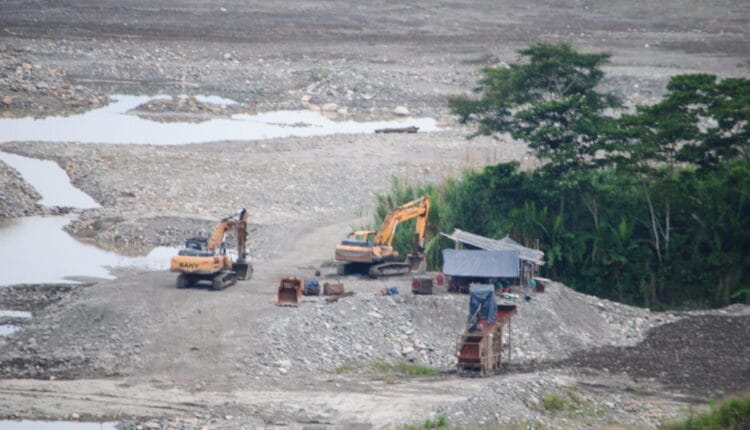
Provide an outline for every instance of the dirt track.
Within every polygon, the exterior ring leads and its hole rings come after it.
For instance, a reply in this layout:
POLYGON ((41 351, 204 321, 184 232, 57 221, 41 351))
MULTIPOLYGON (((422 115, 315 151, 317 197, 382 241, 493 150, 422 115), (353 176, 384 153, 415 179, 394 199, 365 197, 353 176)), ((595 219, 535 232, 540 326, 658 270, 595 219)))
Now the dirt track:
MULTIPOLYGON (((0 343, 0 353, 28 358, 1 364, 0 415, 27 418, 69 418, 74 412, 87 419, 125 418, 124 425, 148 416, 164 428, 252 428, 266 426, 326 428, 387 427, 444 413, 455 423, 471 425, 528 420, 556 428, 600 428, 611 423, 633 428, 652 428, 706 399, 708 392, 745 390, 748 377, 746 308, 728 316, 695 316, 667 325, 675 316, 666 317, 643 343, 583 352, 534 372, 516 371, 486 380, 464 380, 448 374, 422 380, 412 378, 375 380, 365 371, 348 373, 287 367, 276 358, 286 353, 260 341, 274 318, 295 319, 293 311, 273 307, 273 291, 279 277, 329 260, 335 243, 352 227, 366 222, 373 194, 387 189, 392 176, 414 182, 440 180, 465 168, 514 159, 533 167, 521 145, 483 138, 467 143, 445 106, 446 95, 471 91, 481 65, 513 62, 516 50, 535 40, 569 41, 587 50, 613 53, 605 87, 635 102, 655 99, 672 73, 705 72, 728 76, 750 76, 750 6, 742 0, 702 2, 590 1, 411 2, 407 6, 382 2, 143 2, 23 1, 3 1, 0 20, 0 101, 1 115, 16 116, 76 111, 103 103, 104 96, 119 93, 217 94, 256 105, 258 110, 301 109, 307 96, 311 104, 335 103, 344 108, 341 119, 390 118, 395 107, 403 104, 414 115, 431 115, 452 127, 447 131, 409 136, 338 136, 253 142, 225 142, 173 147, 58 144, 19 142, 0 146, 2 150, 54 160, 69 171, 76 186, 95 197, 104 207, 85 213, 73 232, 95 236, 99 244, 120 249, 177 243, 190 231, 247 203, 252 219, 251 253, 257 265, 253 279, 216 294, 203 289, 175 290, 173 274, 157 272, 119 273, 118 279, 40 296, 33 320, 9 342, 0 343), (539 399, 548 392, 567 393, 581 407, 562 416, 540 408, 539 399), (714 354, 725 354, 716 374, 694 385, 693 372, 715 361, 714 354), (710 342, 677 341, 692 331, 709 337, 710 342)), ((644 334, 629 321, 660 318, 603 304, 603 312, 636 343, 644 334)), ((371 306, 366 300, 382 283, 352 278, 344 281, 358 292, 356 306, 371 306)), ((4 306, 33 305, 6 293, 4 306)), ((552 312, 539 328, 555 327, 556 317, 552 312)), ((345 301, 329 309, 346 314, 349 305, 345 301)), ((346 328, 344 324, 315 332, 322 335, 346 328)), ((583 299, 567 297, 571 302, 596 307, 583 299)), ((580 328, 562 327, 572 337, 580 328)), ((404 289, 410 279, 393 281, 404 289)))

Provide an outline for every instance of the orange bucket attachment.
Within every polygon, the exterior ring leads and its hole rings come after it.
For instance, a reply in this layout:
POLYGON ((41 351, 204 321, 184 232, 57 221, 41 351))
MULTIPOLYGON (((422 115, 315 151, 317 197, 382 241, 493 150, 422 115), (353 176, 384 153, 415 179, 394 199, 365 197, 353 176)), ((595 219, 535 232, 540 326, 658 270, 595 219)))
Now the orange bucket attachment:
POLYGON ((304 288, 303 281, 298 278, 282 278, 277 291, 276 306, 297 306, 301 300, 302 294, 304 288))

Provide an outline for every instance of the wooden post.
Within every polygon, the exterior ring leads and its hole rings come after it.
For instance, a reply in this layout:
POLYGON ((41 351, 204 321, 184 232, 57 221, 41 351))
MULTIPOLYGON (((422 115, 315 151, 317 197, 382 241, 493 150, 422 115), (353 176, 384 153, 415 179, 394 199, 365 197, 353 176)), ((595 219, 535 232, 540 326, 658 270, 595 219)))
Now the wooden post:
POLYGON ((508 364, 510 367, 511 360, 512 340, 512 329, 511 325, 512 323, 512 319, 508 317, 508 340, 509 338, 508 347, 508 364))

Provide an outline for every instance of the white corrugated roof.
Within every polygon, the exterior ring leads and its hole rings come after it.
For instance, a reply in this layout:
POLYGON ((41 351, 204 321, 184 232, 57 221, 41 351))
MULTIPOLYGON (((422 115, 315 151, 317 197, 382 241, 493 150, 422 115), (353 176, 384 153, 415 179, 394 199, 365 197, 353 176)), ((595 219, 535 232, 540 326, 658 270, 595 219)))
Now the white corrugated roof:
POLYGON ((480 249, 489 250, 518 250, 520 260, 528 261, 540 265, 544 265, 544 253, 541 251, 525 247, 521 245, 507 236, 499 240, 492 239, 474 234, 459 229, 455 229, 451 235, 441 233, 441 234, 455 241, 467 244, 480 249))

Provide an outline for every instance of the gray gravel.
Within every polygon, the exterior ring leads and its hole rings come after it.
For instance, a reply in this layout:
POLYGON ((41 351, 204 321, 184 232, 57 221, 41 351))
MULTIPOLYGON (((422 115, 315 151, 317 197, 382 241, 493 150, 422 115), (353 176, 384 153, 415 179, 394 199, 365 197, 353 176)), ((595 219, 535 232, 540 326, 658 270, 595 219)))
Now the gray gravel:
MULTIPOLYGON (((443 372, 451 372, 455 367, 456 340, 464 328, 469 296, 443 293, 438 295, 416 296, 410 292, 411 276, 377 281, 362 280, 353 276, 342 280, 348 291, 354 291, 356 295, 328 304, 320 297, 309 297, 297 308, 281 308, 267 322, 267 331, 260 335, 271 348, 247 359, 270 374, 335 372, 337 368, 357 372, 369 372, 373 361, 385 360, 410 362, 431 367, 443 372), (394 296, 377 296, 378 291, 387 286, 397 286, 401 294, 394 296)), ((578 293, 559 283, 551 283, 543 294, 533 294, 531 301, 516 301, 517 313, 512 322, 512 364, 527 366, 531 363, 561 360, 576 352, 602 346, 630 346, 642 341, 649 329, 679 319, 671 313, 653 313, 648 310, 624 305, 578 293)), ((334 278, 325 278, 319 282, 332 282, 334 278)))
POLYGON ((20 217, 40 213, 41 208, 38 202, 41 198, 38 192, 25 181, 17 171, 0 160, 0 219, 20 217))
POLYGON ((0 118, 32 116, 37 117, 59 114, 66 114, 84 111, 107 104, 110 100, 108 96, 89 88, 71 83, 57 66, 49 64, 41 64, 33 59, 29 53, 14 46, 0 47, 0 118))

